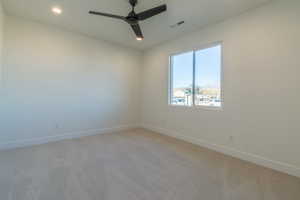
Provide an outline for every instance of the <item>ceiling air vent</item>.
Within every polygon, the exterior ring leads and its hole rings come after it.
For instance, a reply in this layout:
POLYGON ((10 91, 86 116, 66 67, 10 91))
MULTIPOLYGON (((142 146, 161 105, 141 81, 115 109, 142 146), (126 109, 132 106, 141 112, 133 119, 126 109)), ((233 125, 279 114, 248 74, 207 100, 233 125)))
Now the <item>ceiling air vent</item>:
POLYGON ((169 26, 172 28, 174 28, 184 24, 186 22, 184 21, 180 21, 175 24, 169 26))

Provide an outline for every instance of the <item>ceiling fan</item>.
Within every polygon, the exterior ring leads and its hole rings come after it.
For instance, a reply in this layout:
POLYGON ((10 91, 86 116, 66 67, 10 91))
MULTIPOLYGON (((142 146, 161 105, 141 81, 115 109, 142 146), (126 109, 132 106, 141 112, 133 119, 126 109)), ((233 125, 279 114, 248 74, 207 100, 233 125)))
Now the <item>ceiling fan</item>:
POLYGON ((139 21, 142 21, 152 17, 161 13, 167 10, 167 6, 165 4, 148 10, 144 11, 140 13, 136 14, 134 9, 138 2, 138 0, 129 0, 129 4, 130 3, 132 7, 132 11, 126 17, 117 15, 99 12, 93 11, 89 11, 90 14, 104 16, 122 20, 128 23, 132 28, 136 35, 136 39, 139 40, 143 40, 144 37, 139 24, 139 21))

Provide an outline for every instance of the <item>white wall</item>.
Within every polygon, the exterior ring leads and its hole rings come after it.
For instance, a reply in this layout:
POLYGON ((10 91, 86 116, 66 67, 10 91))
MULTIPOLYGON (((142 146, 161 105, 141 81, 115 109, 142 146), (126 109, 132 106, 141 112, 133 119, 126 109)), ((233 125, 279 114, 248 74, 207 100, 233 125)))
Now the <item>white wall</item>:
POLYGON ((7 16, 5 23, 5 28, 3 78, 3 91, 0 97, 0 145, 20 143, 33 140, 41 141, 45 138, 58 136, 62 134, 88 130, 136 125, 139 117, 139 81, 141 52, 117 46, 104 42, 96 40, 77 34, 58 29, 54 27, 7 16))
POLYGON ((4 13, 2 5, 2 3, 0 0, 0 93, 1 95, 2 83, 2 66, 3 60, 2 56, 3 48, 3 42, 4 26, 4 13))
POLYGON ((280 0, 255 10, 213 26, 208 27, 173 41, 163 44, 145 52, 143 72, 143 82, 142 119, 144 126, 168 134, 174 135, 205 146, 271 167, 296 175, 300 176, 300 95, 299 91, 300 79, 300 27, 299 23, 300 15, 300 0, 280 0), (168 107, 168 56, 173 53, 199 47, 217 41, 223 41, 224 53, 224 111, 212 111, 179 107, 168 107), (233 135, 233 141, 228 140, 233 135))

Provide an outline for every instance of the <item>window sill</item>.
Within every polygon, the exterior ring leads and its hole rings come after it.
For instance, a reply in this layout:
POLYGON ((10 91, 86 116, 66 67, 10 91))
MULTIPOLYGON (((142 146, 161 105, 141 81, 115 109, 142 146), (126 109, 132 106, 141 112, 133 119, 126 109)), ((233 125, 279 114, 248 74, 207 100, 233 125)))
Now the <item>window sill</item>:
POLYGON ((178 105, 168 104, 168 107, 180 108, 189 109, 201 110, 216 111, 223 111, 223 106, 218 107, 212 106, 194 106, 178 105))

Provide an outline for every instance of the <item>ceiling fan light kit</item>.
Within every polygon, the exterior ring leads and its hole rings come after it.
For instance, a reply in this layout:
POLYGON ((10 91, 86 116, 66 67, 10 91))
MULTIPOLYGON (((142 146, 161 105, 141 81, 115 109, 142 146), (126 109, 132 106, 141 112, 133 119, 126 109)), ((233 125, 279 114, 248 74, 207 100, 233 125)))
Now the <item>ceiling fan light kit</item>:
POLYGON ((167 6, 166 4, 147 10, 137 14, 135 11, 135 6, 137 5, 138 1, 139 0, 129 0, 129 4, 130 3, 132 7, 132 11, 126 17, 112 14, 105 13, 94 11, 89 11, 90 14, 103 16, 117 19, 122 20, 126 22, 130 25, 136 36, 136 38, 139 42, 140 41, 144 39, 144 37, 139 24, 139 21, 142 21, 152 17, 166 11, 167 10, 167 6))

